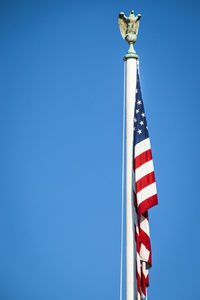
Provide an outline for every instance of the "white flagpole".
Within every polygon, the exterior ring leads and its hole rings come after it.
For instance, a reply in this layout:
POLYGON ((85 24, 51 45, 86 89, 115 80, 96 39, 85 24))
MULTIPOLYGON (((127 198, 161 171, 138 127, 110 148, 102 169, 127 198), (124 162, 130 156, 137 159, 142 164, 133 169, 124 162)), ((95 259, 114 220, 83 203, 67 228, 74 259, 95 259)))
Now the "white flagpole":
POLYGON ((132 176, 133 168, 133 140, 134 136, 133 131, 133 123, 135 103, 135 99, 137 72, 137 59, 132 57, 127 58, 126 87, 126 300, 136 300, 137 283, 136 282, 136 254, 135 235, 135 231, 134 227, 135 221, 134 219, 135 215, 135 210, 133 202, 133 180, 132 176))
POLYGON ((135 16, 133 11, 131 11, 128 18, 122 13, 119 14, 118 22, 121 34, 123 38, 129 43, 130 47, 127 54, 125 55, 124 59, 126 62, 126 131, 126 300, 137 300, 137 290, 136 267, 136 253, 135 230, 135 219, 136 217, 133 199, 133 145, 134 133, 133 129, 134 125, 134 114, 136 93, 137 73, 137 61, 138 57, 132 45, 136 42, 139 25, 140 15, 135 16))

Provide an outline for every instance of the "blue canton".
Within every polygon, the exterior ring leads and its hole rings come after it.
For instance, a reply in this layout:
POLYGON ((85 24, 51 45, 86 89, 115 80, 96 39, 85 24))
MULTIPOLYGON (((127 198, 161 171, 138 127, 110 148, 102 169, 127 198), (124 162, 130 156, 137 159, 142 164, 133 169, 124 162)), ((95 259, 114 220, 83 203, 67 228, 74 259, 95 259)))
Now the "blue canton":
POLYGON ((137 76, 136 93, 136 97, 135 110, 133 126, 134 134, 134 144, 136 144, 140 142, 149 137, 149 136, 146 119, 143 102, 142 97, 141 89, 140 84, 140 80, 138 70, 137 72, 137 76))

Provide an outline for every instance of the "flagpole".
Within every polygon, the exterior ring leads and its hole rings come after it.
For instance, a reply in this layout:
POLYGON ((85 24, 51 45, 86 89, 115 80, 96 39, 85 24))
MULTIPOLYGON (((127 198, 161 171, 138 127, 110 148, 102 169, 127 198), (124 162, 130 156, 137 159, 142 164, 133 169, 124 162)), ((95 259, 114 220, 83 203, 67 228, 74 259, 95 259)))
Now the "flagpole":
POLYGON ((136 248, 135 231, 136 215, 133 198, 133 163, 134 121, 135 102, 136 96, 137 70, 137 61, 139 58, 135 51, 133 46, 136 41, 139 26, 139 22, 141 15, 135 16, 132 10, 127 18, 122 11, 119 15, 118 22, 120 30, 122 36, 129 44, 129 49, 127 54, 125 55, 124 60, 126 64, 126 300, 137 300, 137 290, 136 267, 136 248))
POLYGON ((136 290, 137 292, 136 283, 136 256, 135 233, 135 210, 133 200, 133 184, 132 186, 133 178, 133 140, 134 136, 133 131, 133 122, 135 103, 136 82, 137 66, 137 57, 125 57, 127 66, 126 70, 126 300, 136 300, 136 290))

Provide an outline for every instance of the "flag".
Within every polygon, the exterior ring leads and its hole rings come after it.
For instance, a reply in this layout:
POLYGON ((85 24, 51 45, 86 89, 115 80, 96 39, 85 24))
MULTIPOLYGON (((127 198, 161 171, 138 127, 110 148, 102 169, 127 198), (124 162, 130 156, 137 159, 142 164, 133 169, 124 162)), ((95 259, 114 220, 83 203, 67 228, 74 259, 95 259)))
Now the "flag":
POLYGON ((149 225, 148 210, 158 204, 153 162, 148 130, 144 108, 141 91, 139 73, 139 69, 137 72, 136 99, 133 127, 134 132, 133 157, 133 190, 134 204, 136 213, 135 224, 136 256, 136 267, 137 289, 137 300, 140 300, 146 297, 146 290, 149 284, 149 269, 152 263, 151 256, 151 250, 149 230, 149 225))

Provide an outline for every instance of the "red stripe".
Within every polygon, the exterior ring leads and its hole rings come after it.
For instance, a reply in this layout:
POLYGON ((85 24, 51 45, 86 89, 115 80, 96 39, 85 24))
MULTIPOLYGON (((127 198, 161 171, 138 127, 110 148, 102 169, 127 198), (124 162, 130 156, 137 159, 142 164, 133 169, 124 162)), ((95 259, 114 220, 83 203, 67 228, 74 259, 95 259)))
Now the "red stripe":
MULTIPOLYGON (((138 262, 137 264, 138 257, 136 253, 136 270, 137 286, 137 294, 136 296, 137 300, 141 300, 138 298, 138 294, 142 295, 141 294, 141 279, 140 275, 141 271, 140 263, 141 263, 139 258, 139 271, 138 268, 138 262)), ((136 246, 137 250, 136 251, 139 255, 140 249, 140 244, 139 235, 137 233, 136 228, 136 224, 135 226, 135 236, 136 246)))
POLYGON ((148 220, 148 211, 147 211, 143 213, 143 217, 148 220))
POLYGON ((148 150, 137 156, 134 160, 134 170, 136 169, 145 163, 151 160, 152 160, 152 156, 151 149, 148 150))
POLYGON ((142 271, 142 267, 141 270, 141 285, 142 291, 144 295, 145 297, 146 295, 146 279, 142 271))
POLYGON ((137 213, 137 199, 135 191, 133 189, 133 200, 134 206, 136 210, 137 213))
POLYGON ((136 182, 136 191, 137 193, 142 190, 142 189, 155 182, 155 177, 154 172, 152 172, 148 174, 140 179, 136 182))
POLYGON ((148 250, 151 252, 150 239, 150 238, 141 228, 140 230, 140 241, 146 248, 148 250))
POLYGON ((152 265, 152 255, 150 251, 150 253, 148 262, 149 264, 149 269, 152 265))
POLYGON ((146 280, 146 285, 148 288, 149 284, 149 275, 147 275, 146 280))
POLYGON ((139 274, 137 270, 137 274, 136 272, 137 276, 137 290, 140 295, 141 293, 141 279, 139 274))
POLYGON ((152 207, 158 204, 157 194, 154 195, 148 198, 141 203, 138 208, 139 216, 143 214, 146 211, 152 207))

